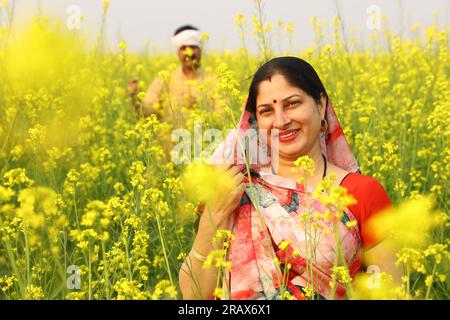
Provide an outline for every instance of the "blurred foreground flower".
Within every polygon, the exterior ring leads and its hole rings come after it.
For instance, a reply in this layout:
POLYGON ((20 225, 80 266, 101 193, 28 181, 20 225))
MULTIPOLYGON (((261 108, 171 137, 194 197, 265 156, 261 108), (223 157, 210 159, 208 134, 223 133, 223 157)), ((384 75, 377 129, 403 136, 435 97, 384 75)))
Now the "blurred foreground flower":
POLYGON ((354 279, 352 286, 352 295, 348 298, 359 300, 387 300, 398 299, 400 294, 401 287, 397 288, 395 287, 393 282, 392 277, 383 272, 381 273, 376 272, 374 273, 358 273, 354 279))
POLYGON ((204 164, 190 164, 187 168, 183 176, 182 183, 187 196, 193 201, 206 202, 213 202, 221 197, 225 196, 232 191, 233 182, 232 177, 222 171, 217 169, 210 165, 204 164))
POLYGON ((367 222, 367 228, 372 230, 377 238, 382 239, 386 239, 388 244, 394 248, 413 247, 420 247, 426 244, 429 239, 429 231, 439 225, 440 215, 434 211, 434 201, 431 197, 423 196, 417 196, 417 197, 406 201, 398 206, 390 208, 379 214, 367 222))

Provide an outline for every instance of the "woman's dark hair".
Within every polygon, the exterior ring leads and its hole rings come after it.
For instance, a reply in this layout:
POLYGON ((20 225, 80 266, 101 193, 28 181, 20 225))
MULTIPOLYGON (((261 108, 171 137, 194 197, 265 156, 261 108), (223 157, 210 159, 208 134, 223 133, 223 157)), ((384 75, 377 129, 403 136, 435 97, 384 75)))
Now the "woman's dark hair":
POLYGON ((199 29, 191 25, 184 25, 180 27, 175 30, 174 35, 175 36, 183 31, 188 30, 194 30, 199 31, 199 29))
POLYGON ((259 84, 263 81, 277 74, 283 75, 291 85, 298 87, 314 98, 314 99, 319 102, 322 92, 328 100, 328 97, 325 88, 314 68, 307 62, 296 57, 278 57, 267 62, 260 67, 255 74, 250 85, 248 99, 246 107, 247 110, 253 113, 256 111, 256 99, 258 92, 259 84))

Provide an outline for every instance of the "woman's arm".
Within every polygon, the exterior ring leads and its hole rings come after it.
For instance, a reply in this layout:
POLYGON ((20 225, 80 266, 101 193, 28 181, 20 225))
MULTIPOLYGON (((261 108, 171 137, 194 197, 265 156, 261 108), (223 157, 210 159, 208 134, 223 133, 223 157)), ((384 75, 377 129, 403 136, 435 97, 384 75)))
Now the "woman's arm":
MULTIPOLYGON (((179 277, 179 285, 184 299, 212 299, 214 290, 217 282, 217 272, 216 268, 211 268, 207 269, 203 268, 203 262, 198 259, 193 255, 191 250, 180 270, 179 277)), ((214 249, 212 245, 214 234, 213 228, 210 222, 205 220, 206 213, 200 219, 199 229, 196 238, 194 242, 193 247, 198 253, 206 257, 214 249)), ((220 229, 227 227, 218 223, 217 228, 220 229)))
MULTIPOLYGON (((237 166, 231 166, 227 165, 222 168, 233 178, 232 191, 217 200, 214 204, 210 204, 201 216, 197 235, 194 241, 193 248, 201 255, 206 256, 214 249, 213 244, 213 240, 216 230, 225 229, 229 228, 231 219, 233 218, 233 212, 239 205, 242 194, 245 190, 244 177, 237 166)), ((214 268, 207 269, 203 268, 203 262, 198 259, 193 255, 191 250, 180 270, 179 275, 179 285, 184 299, 212 299, 217 282, 217 270, 214 268)))
POLYGON ((394 285, 400 286, 402 283, 401 277, 404 275, 402 266, 395 266, 396 259, 396 255, 394 250, 388 245, 386 241, 381 241, 381 242, 369 249, 365 251, 363 259, 366 266, 373 265, 379 267, 380 272, 385 272, 393 277, 394 285))

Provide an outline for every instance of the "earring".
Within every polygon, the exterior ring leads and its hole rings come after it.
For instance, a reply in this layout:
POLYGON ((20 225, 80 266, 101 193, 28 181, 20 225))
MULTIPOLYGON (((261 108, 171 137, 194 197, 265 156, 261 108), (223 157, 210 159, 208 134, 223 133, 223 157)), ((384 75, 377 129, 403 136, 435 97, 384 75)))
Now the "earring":
POLYGON ((328 128, 328 124, 326 120, 324 119, 322 119, 321 122, 321 131, 325 133, 326 131, 327 133, 328 128))

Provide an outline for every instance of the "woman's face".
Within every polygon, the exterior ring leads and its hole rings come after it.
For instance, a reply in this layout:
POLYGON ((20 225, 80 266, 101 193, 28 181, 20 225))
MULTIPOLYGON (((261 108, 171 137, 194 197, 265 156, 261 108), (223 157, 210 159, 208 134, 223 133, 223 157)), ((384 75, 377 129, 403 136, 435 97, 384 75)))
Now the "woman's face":
POLYGON ((259 85, 258 94, 256 98, 256 117, 258 128, 267 130, 268 142, 269 148, 271 145, 271 136, 272 130, 276 129, 280 130, 278 135, 274 130, 274 138, 279 138, 279 158, 294 161, 300 156, 309 154, 314 147, 320 147, 319 140, 321 121, 324 117, 325 105, 325 100, 323 96, 319 105, 313 98, 301 89, 290 84, 285 77, 279 74, 276 74, 266 80, 262 81, 259 85))

